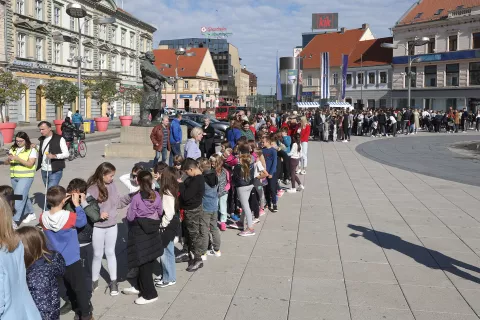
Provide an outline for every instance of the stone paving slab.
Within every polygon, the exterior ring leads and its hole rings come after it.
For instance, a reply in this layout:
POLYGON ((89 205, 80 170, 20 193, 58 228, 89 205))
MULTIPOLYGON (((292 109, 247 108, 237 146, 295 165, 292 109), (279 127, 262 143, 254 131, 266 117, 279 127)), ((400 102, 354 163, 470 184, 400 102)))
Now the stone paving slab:
MULTIPOLYGON (((146 319, 242 319, 246 318, 272 320, 384 320, 468 320, 479 319, 480 307, 480 187, 445 180, 385 165, 364 157, 355 151, 358 145, 370 139, 354 137, 352 143, 328 143, 310 142, 308 175, 301 177, 306 187, 305 192, 285 195, 279 200, 279 213, 268 213, 256 227, 257 236, 241 239, 233 229, 222 233, 222 257, 209 257, 203 269, 194 274, 187 273, 185 264, 177 264, 177 285, 159 290, 159 301, 147 306, 135 306, 134 297, 121 295, 114 297, 104 294, 107 279, 101 278, 100 289, 94 293, 93 302, 96 319, 106 320, 123 319, 135 320, 146 319)), ((104 143, 91 143, 87 158, 67 163, 62 185, 75 177, 87 178, 103 159, 104 143)), ((117 249, 120 279, 126 274, 126 228, 120 222, 117 249)), ((128 172, 136 161, 129 159, 110 160, 117 168, 117 176, 128 172)), ((35 195, 37 212, 43 200, 41 178, 37 176, 30 194, 35 195)), ((404 157, 423 147, 415 141, 423 137, 407 137, 405 141, 404 157)), ((1 166, 0 176, 7 177, 8 167, 1 166)), ((131 285, 127 282, 121 282, 120 289, 131 285)), ((443 148, 436 142, 431 142, 438 149, 443 148)), ((122 193, 127 191, 116 181, 122 193)), ((72 319, 72 313, 60 319, 72 319)), ((8 184, 8 179, 2 178, 0 182, 8 184)))

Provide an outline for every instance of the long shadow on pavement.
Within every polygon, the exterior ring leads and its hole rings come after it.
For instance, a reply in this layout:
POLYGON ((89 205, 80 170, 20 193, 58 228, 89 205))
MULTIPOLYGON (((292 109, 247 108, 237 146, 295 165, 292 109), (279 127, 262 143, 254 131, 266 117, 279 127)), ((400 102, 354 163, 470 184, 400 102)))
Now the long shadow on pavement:
POLYGON ((459 267, 479 273, 480 273, 480 268, 458 260, 441 253, 404 240, 398 236, 383 232, 371 229, 366 227, 349 224, 349 228, 362 233, 362 235, 352 234, 349 236, 356 237, 361 236, 375 244, 380 246, 385 249, 397 251, 405 255, 410 257, 420 264, 422 264, 432 269, 438 269, 446 271, 465 279, 476 283, 480 283, 480 279, 458 268, 459 267))

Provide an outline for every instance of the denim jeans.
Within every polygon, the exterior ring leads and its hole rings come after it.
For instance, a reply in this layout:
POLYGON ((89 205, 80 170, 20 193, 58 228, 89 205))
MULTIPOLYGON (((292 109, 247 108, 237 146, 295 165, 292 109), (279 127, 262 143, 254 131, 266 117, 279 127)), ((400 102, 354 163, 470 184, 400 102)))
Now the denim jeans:
POLYGON ((161 155, 162 161, 163 162, 165 162, 167 158, 167 154, 168 150, 167 147, 163 147, 161 151, 156 151, 156 153, 155 157, 153 161, 153 167, 155 167, 158 163, 161 155))
POLYGON ((24 216, 34 213, 34 209, 32 204, 29 198, 29 192, 34 179, 35 178, 11 178, 11 184, 14 190, 14 194, 21 195, 23 196, 22 200, 15 200, 15 214, 13 218, 15 222, 20 222, 24 216))
POLYGON ((169 243, 164 249, 163 255, 160 257, 160 261, 162 265, 163 272, 163 276, 162 280, 165 282, 171 282, 176 281, 176 269, 175 260, 174 245, 173 241, 170 241, 169 243))
POLYGON ((220 197, 219 198, 219 207, 220 219, 219 217, 220 222, 226 222, 227 220, 227 216, 228 198, 228 193, 220 197))
POLYGON ((173 143, 172 145, 171 143, 171 148, 169 160, 169 166, 173 166, 173 160, 174 156, 179 155, 181 155, 180 144, 181 143, 173 143))
POLYGON ((42 178, 44 185, 48 186, 47 187, 47 189, 53 186, 55 186, 59 185, 59 183, 63 175, 63 170, 60 170, 55 172, 49 171, 48 174, 48 182, 47 179, 47 171, 41 170, 42 178))

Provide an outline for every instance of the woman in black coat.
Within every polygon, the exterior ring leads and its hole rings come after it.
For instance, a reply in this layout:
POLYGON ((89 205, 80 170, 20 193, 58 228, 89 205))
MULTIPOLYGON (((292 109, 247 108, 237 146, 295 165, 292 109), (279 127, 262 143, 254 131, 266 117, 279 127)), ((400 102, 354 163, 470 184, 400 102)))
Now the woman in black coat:
POLYGON ((207 116, 204 121, 203 132, 203 138, 200 143, 200 148, 203 157, 210 158, 211 155, 215 153, 215 146, 214 142, 215 130, 210 124, 210 120, 207 116))

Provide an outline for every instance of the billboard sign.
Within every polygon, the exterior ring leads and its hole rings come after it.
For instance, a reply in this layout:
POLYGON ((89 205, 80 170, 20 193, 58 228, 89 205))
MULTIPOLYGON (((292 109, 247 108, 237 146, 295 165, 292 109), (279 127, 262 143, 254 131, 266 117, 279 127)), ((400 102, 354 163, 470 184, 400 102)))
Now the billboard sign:
POLYGON ((234 34, 230 32, 229 32, 227 28, 221 27, 211 27, 203 26, 200 31, 201 31, 202 36, 213 39, 225 39, 234 34))
POLYGON ((338 29, 338 13, 313 13, 312 16, 312 30, 323 29, 338 29))
POLYGON ((295 49, 294 47, 293 53, 293 57, 298 57, 301 52, 302 52, 303 48, 296 47, 295 49))

